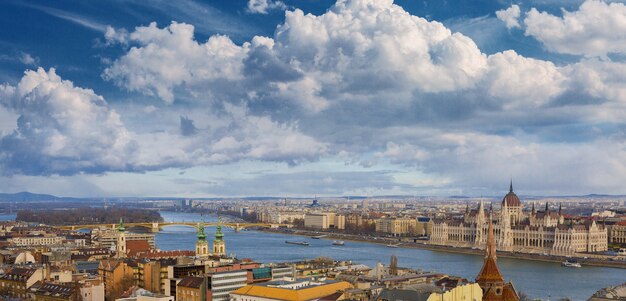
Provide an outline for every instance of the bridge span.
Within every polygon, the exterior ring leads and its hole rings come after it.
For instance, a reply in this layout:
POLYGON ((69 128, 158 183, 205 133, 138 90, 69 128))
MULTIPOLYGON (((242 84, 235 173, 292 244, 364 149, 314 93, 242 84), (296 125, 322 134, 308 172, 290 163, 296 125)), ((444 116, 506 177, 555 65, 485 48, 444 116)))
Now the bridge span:
MULTIPOLYGON (((199 222, 155 222, 151 223, 124 223, 125 228, 129 230, 133 228, 144 228, 153 233, 159 232, 163 227, 170 226, 186 226, 196 228, 199 224, 199 222)), ((73 225, 55 226, 55 228, 63 230, 73 230, 75 231, 85 229, 93 230, 94 229, 117 229, 118 224, 88 224, 84 225, 73 225)), ((277 228, 285 225, 262 223, 247 223, 220 223, 222 227, 228 227, 236 230, 237 231, 243 229, 255 227, 268 228, 277 228)), ((208 223, 204 222, 205 226, 208 227, 217 226, 217 222, 208 223)))

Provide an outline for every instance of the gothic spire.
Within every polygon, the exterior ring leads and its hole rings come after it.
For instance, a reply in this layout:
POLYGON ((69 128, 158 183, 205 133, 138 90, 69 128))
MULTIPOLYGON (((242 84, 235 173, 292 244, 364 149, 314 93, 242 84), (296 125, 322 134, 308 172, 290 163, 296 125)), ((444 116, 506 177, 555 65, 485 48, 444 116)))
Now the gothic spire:
POLYGON ((533 215, 536 213, 535 204, 535 202, 532 202, 532 210, 531 211, 533 215))
POLYGON ((546 201, 545 210, 546 213, 549 212, 549 203, 547 202, 546 201))
POLYGON ((510 181, 510 188, 509 193, 513 193, 512 178, 510 181))
POLYGON ((496 259, 496 247, 494 234, 493 223, 491 219, 489 219, 488 228, 488 232, 486 249, 485 256, 487 258, 491 258, 496 259))
POLYGON ((558 214, 561 215, 562 208, 562 204, 560 201, 559 205, 558 214))

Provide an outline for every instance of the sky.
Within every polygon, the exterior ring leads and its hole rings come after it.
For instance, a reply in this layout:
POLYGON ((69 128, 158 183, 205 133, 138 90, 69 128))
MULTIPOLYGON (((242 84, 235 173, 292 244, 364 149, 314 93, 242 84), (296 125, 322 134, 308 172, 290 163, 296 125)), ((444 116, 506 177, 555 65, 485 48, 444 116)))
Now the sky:
POLYGON ((623 2, 560 0, 495 1, 491 0, 426 1, 404 0, 263 0, 199 1, 194 0, 30 1, 6 0, 0 4, 0 192, 27 191, 77 197, 126 196, 215 197, 262 196, 297 197, 362 195, 496 196, 506 194, 511 178, 517 193, 524 195, 626 194, 626 7, 623 2))

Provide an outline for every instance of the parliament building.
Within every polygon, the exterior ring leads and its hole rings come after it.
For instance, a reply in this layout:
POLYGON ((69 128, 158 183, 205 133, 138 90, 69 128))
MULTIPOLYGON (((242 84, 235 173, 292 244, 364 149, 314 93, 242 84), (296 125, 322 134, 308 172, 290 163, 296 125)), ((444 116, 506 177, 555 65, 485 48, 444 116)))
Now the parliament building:
POLYGON ((602 224, 598 224, 594 221, 589 221, 582 223, 565 222, 560 205, 558 210, 550 210, 547 202, 544 211, 537 211, 533 202, 531 211, 525 213, 523 204, 513 191, 513 187, 511 182, 509 193, 502 199, 500 212, 487 211, 482 201, 477 209, 470 210, 469 205, 466 209, 462 219, 435 219, 431 237, 431 243, 436 244, 478 248, 482 248, 486 243, 489 221, 493 222, 495 239, 498 249, 505 251, 530 252, 548 252, 552 254, 569 254, 583 252, 599 252, 606 251, 608 247, 608 235, 607 230, 602 224))

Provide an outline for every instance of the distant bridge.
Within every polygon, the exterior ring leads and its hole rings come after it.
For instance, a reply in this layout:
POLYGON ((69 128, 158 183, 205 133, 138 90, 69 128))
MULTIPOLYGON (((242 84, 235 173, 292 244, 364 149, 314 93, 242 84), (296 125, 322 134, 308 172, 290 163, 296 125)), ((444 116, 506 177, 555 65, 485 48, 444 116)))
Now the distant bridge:
MULTIPOLYGON (((132 228, 144 228, 153 233, 158 233, 164 226, 184 226, 196 228, 200 222, 156 222, 150 223, 144 222, 146 223, 124 223, 124 227, 128 230, 132 228)), ((73 230, 75 231, 85 229, 116 229, 120 224, 88 224, 84 225, 75 225, 55 226, 54 228, 65 230, 73 230)), ((242 229, 254 227, 271 228, 278 228, 281 224, 255 223, 221 223, 222 226, 234 229, 238 231, 242 229)), ((203 223, 208 227, 217 226, 217 222, 213 222, 211 223, 203 223)))

